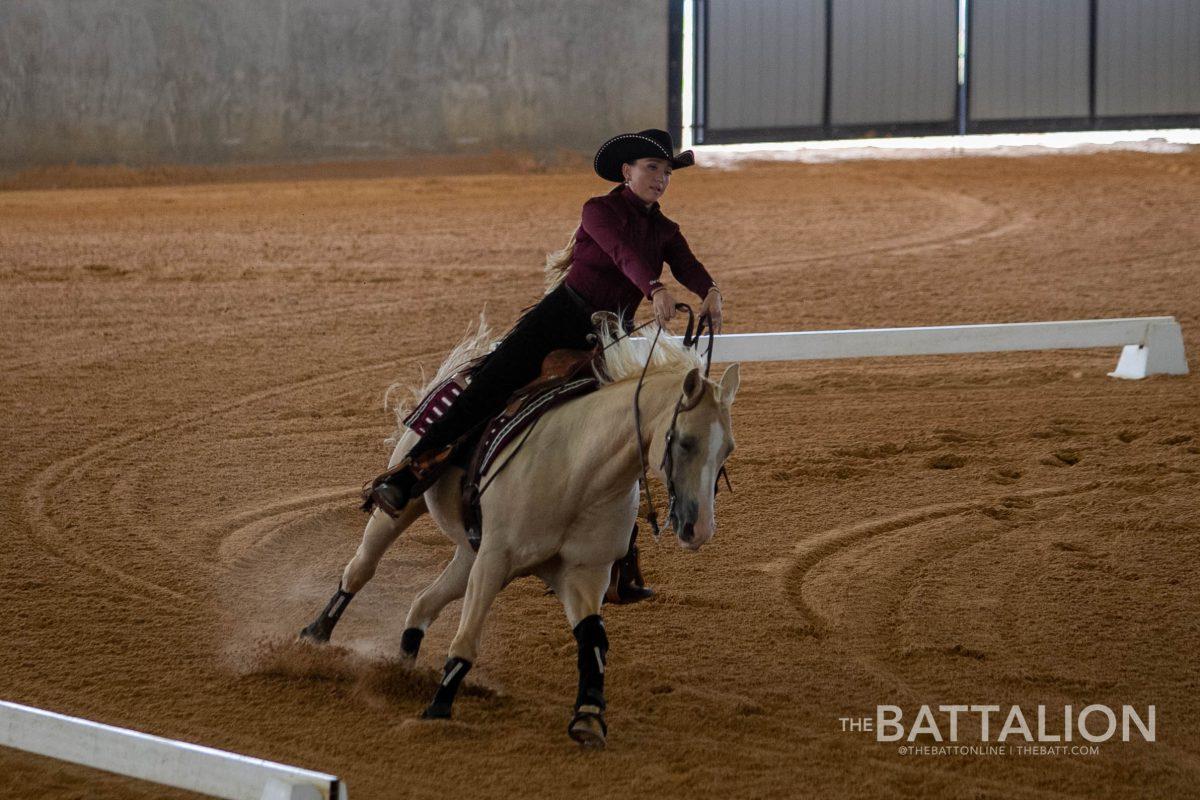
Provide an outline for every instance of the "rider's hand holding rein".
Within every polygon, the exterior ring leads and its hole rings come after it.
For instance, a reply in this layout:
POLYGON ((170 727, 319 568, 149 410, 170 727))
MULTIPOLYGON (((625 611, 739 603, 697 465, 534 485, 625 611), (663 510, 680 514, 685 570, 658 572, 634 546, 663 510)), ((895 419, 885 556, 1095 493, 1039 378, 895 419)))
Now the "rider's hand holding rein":
POLYGON ((719 289, 715 285, 709 289, 700 307, 698 315, 701 318, 708 317, 714 333, 719 334, 722 329, 722 312, 723 300, 719 289))
POLYGON ((667 330, 667 324, 676 314, 676 300, 669 290, 665 287, 660 286, 653 291, 652 298, 654 314, 659 326, 667 330))
MULTIPOLYGON (((661 327, 667 328, 667 323, 677 315, 675 298, 666 287, 657 287, 652 294, 653 308, 656 320, 661 327)), ((703 300, 698 313, 699 318, 708 317, 714 333, 720 333, 722 326, 722 297, 718 288, 714 286, 709 291, 703 300)))

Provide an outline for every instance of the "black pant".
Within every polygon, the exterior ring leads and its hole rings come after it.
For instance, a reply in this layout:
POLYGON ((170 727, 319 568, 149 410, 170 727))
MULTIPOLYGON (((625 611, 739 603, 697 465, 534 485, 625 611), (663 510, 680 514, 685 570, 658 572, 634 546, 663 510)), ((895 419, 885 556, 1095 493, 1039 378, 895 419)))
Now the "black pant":
POLYGON ((578 295, 563 284, 544 296, 540 302, 524 314, 475 371, 467 388, 408 453, 413 456, 440 449, 454 442, 478 424, 500 412, 514 392, 538 377, 543 360, 552 350, 565 348, 586 349, 590 346, 587 337, 594 330, 590 319, 592 311, 578 295))

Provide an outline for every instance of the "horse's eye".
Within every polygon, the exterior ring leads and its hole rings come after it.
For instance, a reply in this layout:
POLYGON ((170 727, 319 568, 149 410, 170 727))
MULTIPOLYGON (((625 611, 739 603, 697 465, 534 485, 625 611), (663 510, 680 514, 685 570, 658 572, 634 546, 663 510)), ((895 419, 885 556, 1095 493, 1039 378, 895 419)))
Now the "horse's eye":
POLYGON ((689 453, 695 451, 696 447, 696 439, 689 437, 680 440, 679 446, 682 452, 689 453))

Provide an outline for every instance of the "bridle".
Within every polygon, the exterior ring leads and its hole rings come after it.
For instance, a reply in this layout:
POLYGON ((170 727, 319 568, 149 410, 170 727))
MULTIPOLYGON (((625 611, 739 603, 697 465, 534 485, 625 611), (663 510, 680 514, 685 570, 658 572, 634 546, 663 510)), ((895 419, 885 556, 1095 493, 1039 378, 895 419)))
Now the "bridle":
MULTIPOLYGON (((659 326, 651 343, 634 395, 634 410, 636 433, 642 471, 640 479, 640 486, 646 497, 646 516, 655 539, 659 538, 661 531, 648 480, 648 445, 644 445, 643 440, 639 398, 643 383, 656 345, 663 329, 659 326)), ((670 425, 665 435, 665 448, 660 468, 663 473, 668 493, 667 519, 673 521, 676 501, 673 448, 677 432, 677 421, 680 413, 694 408, 702 395, 698 393, 696 399, 689 404, 687 394, 681 394, 675 404, 670 425)), ((699 343, 707 328, 708 345, 704 355, 705 360, 704 379, 710 375, 714 337, 714 332, 711 320, 706 314, 697 319, 693 310, 688 304, 676 303, 675 310, 688 313, 688 321, 683 340, 684 347, 699 349, 699 343)), ((723 464, 718 472, 714 495, 718 492, 721 477, 725 478, 727 486, 732 489, 726 469, 723 464)))

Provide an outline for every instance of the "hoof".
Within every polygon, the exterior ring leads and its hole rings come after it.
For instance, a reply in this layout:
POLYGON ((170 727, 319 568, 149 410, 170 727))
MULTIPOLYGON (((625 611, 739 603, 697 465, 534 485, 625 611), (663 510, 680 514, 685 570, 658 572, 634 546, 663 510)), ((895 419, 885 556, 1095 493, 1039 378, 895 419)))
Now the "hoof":
POLYGON ((431 703, 424 711, 421 716, 422 719, 451 719, 452 706, 449 704, 431 703))
POLYGON ((603 717, 603 712, 595 706, 585 706, 576 712, 568 727, 568 735, 583 747, 590 749, 600 749, 606 745, 607 727, 603 717))
POLYGON ((319 620, 312 623, 300 631, 299 639, 320 644, 328 643, 330 639, 332 631, 331 626, 321 624, 324 620, 319 620))
POLYGON ((655 596, 654 590, 648 587, 627 584, 629 585, 615 586, 611 587, 606 593, 603 600, 604 604, 617 605, 628 605, 643 601, 655 596))
POLYGON ((424 631, 419 628, 408 628, 403 631, 401 642, 401 651, 400 655, 402 660, 410 664, 415 663, 424 635, 424 631))

